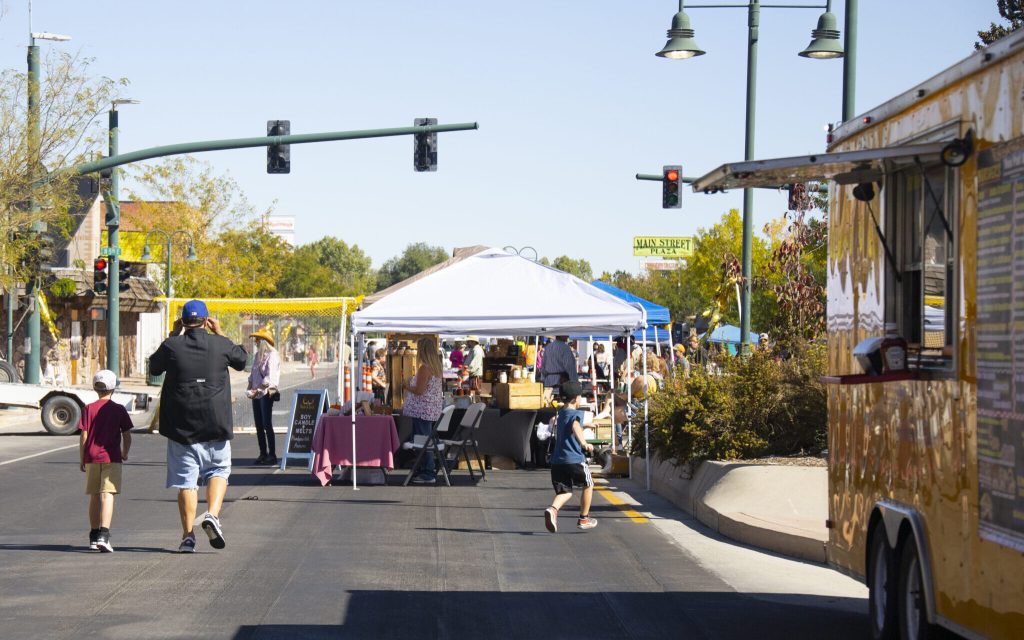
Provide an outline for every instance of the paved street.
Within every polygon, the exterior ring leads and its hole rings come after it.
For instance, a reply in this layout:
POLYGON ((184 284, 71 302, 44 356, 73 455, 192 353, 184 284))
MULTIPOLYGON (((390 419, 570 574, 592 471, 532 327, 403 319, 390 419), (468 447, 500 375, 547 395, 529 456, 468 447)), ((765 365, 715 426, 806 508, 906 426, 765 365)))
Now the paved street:
POLYGON ((246 465, 256 454, 255 436, 242 433, 234 442, 236 466, 222 518, 228 543, 226 550, 215 553, 202 537, 196 556, 174 554, 179 536, 174 492, 164 489, 164 440, 156 434, 137 433, 112 529, 113 555, 88 551, 83 475, 78 469, 73 438, 26 435, 0 435, 0 450, 43 453, 25 460, 0 454, 0 566, 0 627, 5 638, 295 638, 338 637, 365 638, 747 638, 863 638, 866 632, 864 588, 830 570, 762 553, 724 541, 666 503, 627 481, 614 480, 597 495, 593 512, 601 521, 596 531, 577 532, 571 505, 556 536, 545 532, 541 511, 551 497, 547 471, 491 472, 483 485, 472 486, 461 472, 456 487, 400 487, 398 471, 387 487, 320 487, 301 469, 281 473, 246 465))

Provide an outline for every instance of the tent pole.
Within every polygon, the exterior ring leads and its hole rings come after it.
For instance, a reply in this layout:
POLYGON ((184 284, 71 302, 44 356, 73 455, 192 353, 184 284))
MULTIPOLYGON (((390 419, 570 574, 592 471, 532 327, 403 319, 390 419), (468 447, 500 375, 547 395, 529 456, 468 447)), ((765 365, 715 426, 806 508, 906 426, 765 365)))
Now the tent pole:
POLYGON ((352 331, 350 341, 350 363, 351 369, 350 382, 350 407, 352 438, 352 486, 353 490, 358 490, 357 481, 357 459, 356 436, 356 402, 355 381, 356 377, 355 358, 355 330, 352 331))
POLYGON ((616 393, 615 380, 615 373, 614 359, 615 343, 613 340, 612 347, 612 364, 609 368, 609 380, 610 390, 609 388, 612 434, 612 454, 617 453, 616 420, 615 417, 615 397, 616 393))
MULTIPOLYGON (((626 356, 627 374, 624 379, 626 383, 627 397, 627 405, 626 409, 627 421, 627 431, 626 446, 627 452, 631 451, 632 437, 632 417, 631 410, 632 396, 631 392, 633 368, 631 353, 631 348, 632 336, 627 333, 626 344, 626 356)), ((628 477, 632 480, 632 454, 628 453, 629 465, 629 473, 628 477)))
POLYGON ((338 379, 336 387, 336 396, 338 404, 342 404, 344 379, 343 372, 345 336, 347 332, 346 320, 347 298, 342 301, 341 318, 338 339, 338 351, 335 355, 338 364, 337 367, 338 379))
POLYGON ((675 369, 677 363, 677 359, 675 355, 675 351, 674 346, 672 339, 672 330, 670 324, 670 328, 668 332, 668 341, 669 347, 668 358, 672 365, 670 370, 670 374, 674 377, 675 369))
POLYGON ((646 488, 649 492, 651 488, 651 474, 649 450, 649 434, 648 413, 649 391, 647 387, 647 374, 648 370, 647 363, 646 332, 645 326, 642 343, 642 354, 643 362, 642 383, 644 406, 644 423, 645 445, 645 464, 646 488))

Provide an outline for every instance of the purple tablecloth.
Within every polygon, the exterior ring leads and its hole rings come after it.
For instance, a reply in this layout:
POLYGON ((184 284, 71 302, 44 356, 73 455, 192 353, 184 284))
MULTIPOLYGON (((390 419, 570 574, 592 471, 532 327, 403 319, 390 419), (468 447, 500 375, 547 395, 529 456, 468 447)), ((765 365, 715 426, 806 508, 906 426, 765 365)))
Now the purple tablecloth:
MULTIPOLYGON (((313 473, 324 487, 331 481, 333 465, 353 466, 351 416, 330 416, 322 415, 315 432, 312 448, 314 453, 313 464, 313 473)), ((401 447, 394 419, 390 416, 356 416, 356 443, 357 451, 355 467, 376 467, 394 469, 394 453, 401 447)))

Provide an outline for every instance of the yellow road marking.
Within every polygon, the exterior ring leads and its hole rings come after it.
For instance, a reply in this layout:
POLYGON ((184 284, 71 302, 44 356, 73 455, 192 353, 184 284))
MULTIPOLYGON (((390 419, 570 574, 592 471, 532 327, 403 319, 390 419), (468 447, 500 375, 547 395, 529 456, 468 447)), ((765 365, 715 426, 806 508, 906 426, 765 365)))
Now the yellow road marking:
POLYGON ((601 495, 605 499, 614 506, 619 508, 631 521, 638 523, 647 523, 649 519, 630 507, 627 503, 608 490, 600 487, 595 487, 595 491, 601 495))

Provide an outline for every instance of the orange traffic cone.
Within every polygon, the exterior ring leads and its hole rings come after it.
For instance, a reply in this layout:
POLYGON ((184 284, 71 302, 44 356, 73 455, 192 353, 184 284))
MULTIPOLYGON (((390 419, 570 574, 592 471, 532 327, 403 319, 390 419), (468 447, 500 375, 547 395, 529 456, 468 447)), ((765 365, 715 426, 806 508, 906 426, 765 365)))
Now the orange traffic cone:
POLYGON ((344 401, 347 402, 351 400, 351 365, 344 365, 344 401))

